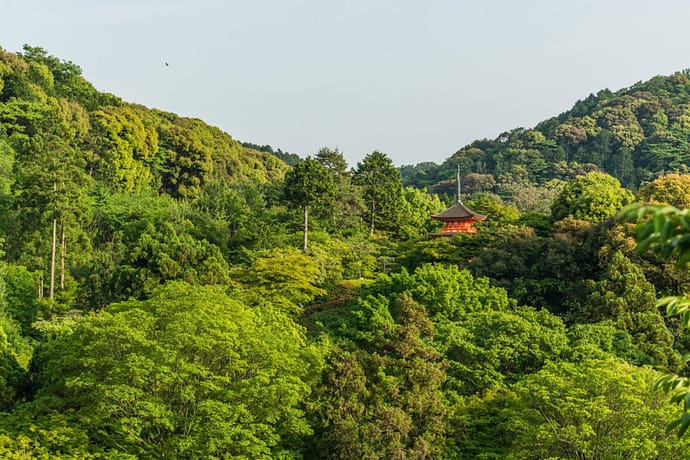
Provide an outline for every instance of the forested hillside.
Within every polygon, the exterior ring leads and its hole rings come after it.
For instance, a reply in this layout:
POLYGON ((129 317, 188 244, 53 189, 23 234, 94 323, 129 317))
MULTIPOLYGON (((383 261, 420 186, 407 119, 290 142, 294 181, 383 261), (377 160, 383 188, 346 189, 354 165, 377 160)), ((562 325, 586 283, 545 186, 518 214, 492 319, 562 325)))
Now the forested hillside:
POLYGON ((533 128, 518 128, 502 133, 494 140, 478 140, 459 150, 440 165, 428 162, 402 168, 404 183, 440 192, 448 191, 448 179, 453 179, 456 166, 460 165, 468 191, 495 192, 505 198, 525 201, 535 186, 547 186, 554 180, 566 181, 590 171, 603 171, 617 178, 624 186, 634 190, 661 174, 671 172, 688 173, 688 147, 690 140, 690 73, 686 70, 669 76, 659 76, 617 91, 603 90, 575 103, 570 110, 544 121, 533 128))
MULTIPOLYGON (((386 153, 375 151, 351 167, 337 149, 325 147, 304 159, 260 144, 242 143, 202 121, 128 103, 96 89, 84 79, 78 66, 27 46, 21 54, 0 51, 0 457, 9 459, 300 458, 308 459, 585 458, 675 459, 687 457, 690 439, 665 430, 681 413, 653 383, 668 373, 685 373, 690 340, 683 322, 656 309, 656 298, 690 292, 690 272, 669 257, 674 251, 637 251, 634 222, 619 217, 621 209, 635 201, 686 207, 690 201, 682 88, 689 85, 686 74, 662 77, 618 93, 602 92, 532 130, 519 130, 464 148, 443 164, 397 169, 386 153), (489 218, 476 224, 478 233, 429 240, 439 224, 429 218, 454 202, 449 196, 458 163, 463 176, 463 203, 489 218)), ((653 218, 659 239, 684 234, 653 218)))

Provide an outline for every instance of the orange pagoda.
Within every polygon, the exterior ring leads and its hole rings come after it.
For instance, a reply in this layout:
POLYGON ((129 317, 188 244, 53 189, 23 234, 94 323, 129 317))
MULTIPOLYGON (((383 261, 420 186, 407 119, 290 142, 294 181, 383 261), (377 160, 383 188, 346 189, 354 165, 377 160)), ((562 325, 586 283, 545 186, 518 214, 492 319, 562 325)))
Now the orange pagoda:
POLYGON ((430 237, 437 237, 452 236, 459 233, 470 234, 477 234, 477 229, 473 226, 474 222, 486 219, 486 216, 476 213, 462 203, 461 198, 460 172, 458 166, 457 179, 458 193, 456 203, 441 213, 430 216, 432 219, 440 221, 444 223, 443 227, 436 233, 431 233, 430 237))

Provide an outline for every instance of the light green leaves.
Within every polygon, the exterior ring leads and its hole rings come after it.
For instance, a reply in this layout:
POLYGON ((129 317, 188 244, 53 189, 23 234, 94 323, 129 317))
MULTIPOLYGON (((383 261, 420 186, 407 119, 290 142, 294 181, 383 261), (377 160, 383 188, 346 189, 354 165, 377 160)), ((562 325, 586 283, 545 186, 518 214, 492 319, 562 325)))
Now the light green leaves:
POLYGON ((584 176, 579 176, 573 181, 566 184, 560 194, 553 203, 551 210, 552 216, 556 221, 571 215, 577 219, 581 219, 596 223, 614 215, 622 208, 633 200, 633 196, 631 192, 623 188, 618 180, 608 174, 596 172, 592 172, 584 176))
POLYGON ((254 458, 276 458, 284 448, 283 443, 299 438, 310 431, 299 406, 310 390, 306 381, 314 371, 302 329, 284 314, 269 306, 250 308, 228 297, 220 287, 194 287, 180 283, 171 283, 146 302, 130 301, 114 305, 107 310, 87 317, 77 323, 74 332, 48 343, 41 352, 40 387, 36 409, 46 417, 55 411, 74 415, 70 423, 84 428, 92 442, 147 458, 166 456, 173 458, 248 456, 254 458))
MULTIPOLYGON (((676 265, 683 268, 690 260, 690 218, 689 211, 666 206, 647 206, 636 204, 627 207, 621 213, 622 217, 630 219, 636 218, 639 222, 635 228, 638 244, 637 253, 650 251, 656 254, 662 259, 673 257, 677 258, 676 265)), ((672 394, 671 403, 683 402, 683 414, 667 426, 669 431, 676 429, 679 437, 683 436, 690 426, 690 387, 685 378, 670 374, 658 380, 656 387, 672 394)), ((684 296, 667 296, 657 301, 657 308, 665 307, 668 316, 679 316, 687 327, 690 323, 690 299, 684 296)))
POLYGON ((623 209, 620 214, 623 219, 639 221, 635 227, 636 237, 638 243, 637 252, 641 254, 650 251, 658 255, 661 259, 676 258, 676 266, 681 267, 690 262, 690 210, 686 209, 682 210, 673 207, 633 204, 623 209))

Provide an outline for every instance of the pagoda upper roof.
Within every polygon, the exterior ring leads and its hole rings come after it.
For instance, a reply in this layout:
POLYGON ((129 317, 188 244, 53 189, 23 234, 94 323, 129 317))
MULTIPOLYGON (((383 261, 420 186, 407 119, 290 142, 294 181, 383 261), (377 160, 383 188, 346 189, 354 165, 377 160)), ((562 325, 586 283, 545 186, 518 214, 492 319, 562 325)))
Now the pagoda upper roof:
POLYGON ((457 201, 456 203, 441 213, 430 216, 434 219, 443 221, 450 220, 465 220, 469 219, 478 220, 484 220, 487 216, 476 213, 466 206, 461 201, 457 201))

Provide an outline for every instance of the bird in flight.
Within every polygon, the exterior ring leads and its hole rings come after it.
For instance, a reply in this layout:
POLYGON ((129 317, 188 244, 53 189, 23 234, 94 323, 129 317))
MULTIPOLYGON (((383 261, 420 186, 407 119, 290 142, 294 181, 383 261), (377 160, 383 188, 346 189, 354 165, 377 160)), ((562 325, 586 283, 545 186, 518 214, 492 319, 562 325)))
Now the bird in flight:
POLYGON ((165 62, 165 66, 168 67, 169 67, 169 63, 167 62, 165 62))

